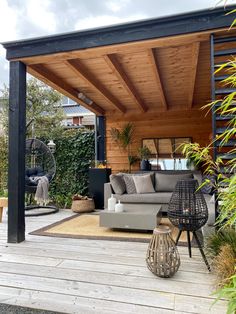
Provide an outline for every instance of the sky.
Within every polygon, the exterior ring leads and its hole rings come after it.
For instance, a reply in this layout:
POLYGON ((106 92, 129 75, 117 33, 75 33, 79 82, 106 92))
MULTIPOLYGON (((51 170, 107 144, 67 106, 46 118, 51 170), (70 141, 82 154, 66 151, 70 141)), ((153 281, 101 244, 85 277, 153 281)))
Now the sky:
MULTIPOLYGON (((68 32, 114 24, 169 15, 198 10, 206 8, 214 8, 219 1, 217 0, 0 0, 0 42, 11 41, 41 36, 52 35, 58 33, 68 32)), ((8 62, 5 58, 5 50, 0 44, 0 90, 4 84, 8 84, 8 62)), ((236 4, 236 0, 228 0, 227 4, 236 4)), ((222 6, 225 1, 220 1, 222 6)))

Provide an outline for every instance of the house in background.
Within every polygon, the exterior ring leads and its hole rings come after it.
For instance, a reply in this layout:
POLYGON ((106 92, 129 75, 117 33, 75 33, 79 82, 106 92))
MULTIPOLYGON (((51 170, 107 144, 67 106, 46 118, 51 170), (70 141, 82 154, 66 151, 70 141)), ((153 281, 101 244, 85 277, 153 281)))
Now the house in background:
POLYGON ((63 97, 62 103, 62 107, 64 111, 65 117, 63 121, 63 125, 67 128, 76 128, 85 127, 90 129, 94 129, 95 121, 95 114, 71 99, 67 97, 63 97))

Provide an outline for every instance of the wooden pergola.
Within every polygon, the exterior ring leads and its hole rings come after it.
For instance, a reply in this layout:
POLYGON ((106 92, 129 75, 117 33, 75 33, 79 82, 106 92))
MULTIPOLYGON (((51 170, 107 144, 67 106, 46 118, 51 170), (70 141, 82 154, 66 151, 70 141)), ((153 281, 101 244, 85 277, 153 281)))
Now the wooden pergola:
MULTIPOLYGON (((115 170, 119 170, 124 165, 124 157, 120 151, 113 147, 109 137, 109 129, 114 125, 119 126, 125 121, 130 121, 136 124, 138 143, 143 137, 156 136, 191 136, 194 140, 204 144, 207 140, 211 131, 211 117, 205 118, 205 113, 198 109, 211 100, 211 42, 213 38, 228 37, 228 28, 232 21, 232 16, 226 14, 225 8, 218 8, 211 10, 206 10, 184 14, 71 33, 4 43, 3 44, 7 51, 7 58, 10 62, 10 96, 9 119, 9 181, 8 242, 22 242, 25 238, 24 197, 25 163, 24 151, 25 147, 26 85, 26 72, 38 78, 63 94, 78 102, 101 117, 101 121, 105 121, 103 149, 106 145, 107 157, 115 170)), ((227 49, 229 44, 224 42, 218 48, 227 49)), ((229 7, 227 11, 233 8, 229 7)), ((230 35, 234 34, 233 30, 230 35)))

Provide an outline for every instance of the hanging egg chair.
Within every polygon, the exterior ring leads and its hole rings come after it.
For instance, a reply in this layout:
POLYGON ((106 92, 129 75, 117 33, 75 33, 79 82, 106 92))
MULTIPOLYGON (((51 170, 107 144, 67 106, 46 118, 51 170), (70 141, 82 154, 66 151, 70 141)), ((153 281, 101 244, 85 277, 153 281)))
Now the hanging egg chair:
POLYGON ((46 215, 58 212, 58 208, 54 206, 44 205, 32 205, 33 197, 36 193, 40 178, 45 177, 48 179, 49 186, 54 177, 56 172, 56 164, 55 159, 51 151, 47 145, 40 140, 35 138, 31 138, 26 140, 25 161, 25 191, 28 197, 28 204, 25 208, 25 216, 37 216, 46 215))

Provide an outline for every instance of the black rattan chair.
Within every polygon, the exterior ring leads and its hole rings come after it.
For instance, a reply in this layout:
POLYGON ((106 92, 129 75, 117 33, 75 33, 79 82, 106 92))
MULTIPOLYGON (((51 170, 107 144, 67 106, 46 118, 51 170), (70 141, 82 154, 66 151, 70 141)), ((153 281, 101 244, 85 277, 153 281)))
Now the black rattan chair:
POLYGON ((52 153, 48 147, 41 141, 37 139, 33 138, 34 139, 27 139, 26 142, 25 159, 26 163, 25 178, 25 190, 29 197, 29 202, 30 204, 25 207, 25 211, 34 210, 33 212, 26 213, 25 216, 38 216, 45 215, 53 213, 58 212, 58 208, 54 206, 31 205, 32 197, 35 193, 37 188, 37 183, 31 178, 36 177, 44 176, 48 177, 49 185, 55 175, 56 171, 56 165, 54 157, 52 153), (35 211, 36 209, 40 209, 39 211, 35 211))
POLYGON ((198 188, 198 184, 197 180, 183 180, 177 182, 176 186, 171 198, 168 209, 168 217, 172 224, 178 228, 179 232, 176 241, 176 245, 177 245, 182 232, 186 230, 187 235, 189 254, 190 258, 192 256, 191 249, 190 233, 191 231, 196 241, 205 263, 210 272, 210 267, 205 255, 200 241, 197 235, 196 231, 206 224, 208 217, 208 210, 206 202, 202 193, 198 188))

